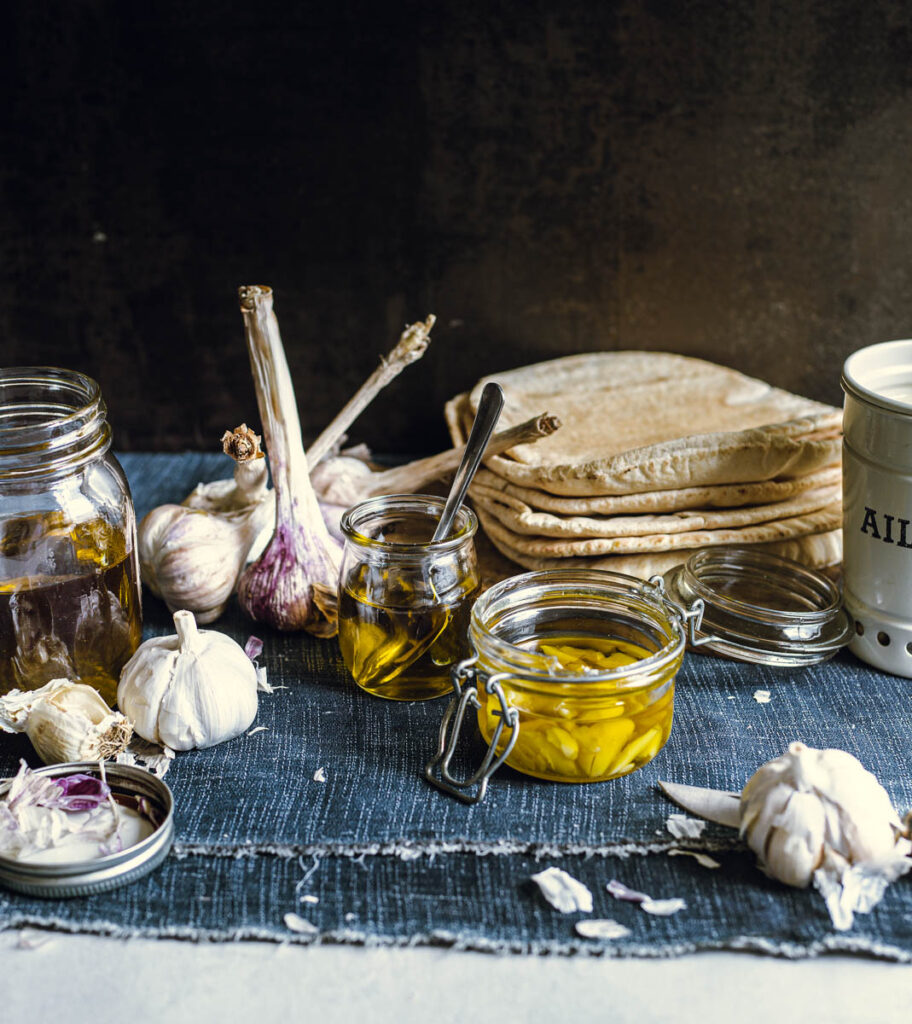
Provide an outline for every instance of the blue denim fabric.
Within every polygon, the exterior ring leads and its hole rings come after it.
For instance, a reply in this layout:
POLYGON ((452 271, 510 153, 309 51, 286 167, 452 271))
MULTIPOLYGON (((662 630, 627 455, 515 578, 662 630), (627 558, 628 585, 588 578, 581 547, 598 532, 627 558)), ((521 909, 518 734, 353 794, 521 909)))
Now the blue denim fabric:
MULTIPOLYGON (((826 665, 786 671, 688 654, 678 680, 674 730, 668 744, 651 765, 623 779, 585 786, 544 783, 502 768, 483 803, 470 808, 428 787, 420 773, 433 749, 446 699, 405 705, 371 698, 357 690, 340 663, 336 642, 254 628, 234 605, 216 626, 243 643, 252 632, 262 639, 270 683, 287 688, 261 697, 256 725, 267 729, 206 750, 179 754, 167 777, 176 801, 176 851, 159 871, 125 889, 86 899, 49 902, 0 893, 0 928, 42 923, 71 930, 218 938, 257 937, 311 941, 286 929, 282 916, 291 909, 310 919, 327 941, 448 943, 470 948, 661 956, 697 949, 745 948, 798 957, 838 948, 912 960, 912 881, 894 883, 880 906, 843 936, 833 932, 819 895, 790 889, 764 878, 732 831, 711 825, 699 840, 678 844, 664 828, 672 807, 655 788, 658 779, 738 790, 756 767, 799 739, 812 746, 838 746, 855 754, 884 784, 901 814, 911 807, 912 683, 871 670, 845 653, 826 665), (595 895, 595 916, 613 917, 632 929, 631 937, 608 944, 576 938, 572 925, 579 915, 560 915, 545 904, 527 879, 553 862, 587 883, 595 895), (653 918, 608 896, 603 886, 612 876, 656 896, 684 896, 689 908, 671 918, 653 918), (713 852, 723 868, 709 871, 687 857, 667 857, 668 849, 682 845, 713 852), (756 689, 770 689, 771 701, 761 706, 752 698, 756 689), (298 902, 305 892, 320 897, 316 904, 298 902), (320 767, 327 781, 313 781, 320 767)), ((124 456, 139 515, 162 501, 178 500, 199 480, 226 475, 221 456, 124 456)), ((20 756, 34 761, 28 742, 18 737, 0 737, 0 774, 12 773, 20 756)), ((146 636, 172 631, 161 603, 146 593, 146 636)), ((461 753, 466 766, 482 752, 477 737, 461 753)))

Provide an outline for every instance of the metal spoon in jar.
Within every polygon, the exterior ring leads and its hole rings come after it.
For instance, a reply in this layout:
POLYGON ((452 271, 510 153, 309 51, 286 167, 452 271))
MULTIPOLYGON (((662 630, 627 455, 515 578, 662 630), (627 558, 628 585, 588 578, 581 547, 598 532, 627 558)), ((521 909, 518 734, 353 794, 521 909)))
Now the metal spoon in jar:
POLYGON ((475 419, 467 441, 463 457, 456 473, 442 513, 431 542, 443 541, 448 535, 456 515, 465 498, 467 490, 480 464, 481 460, 504 404, 504 394, 500 385, 490 381, 483 389, 475 419))

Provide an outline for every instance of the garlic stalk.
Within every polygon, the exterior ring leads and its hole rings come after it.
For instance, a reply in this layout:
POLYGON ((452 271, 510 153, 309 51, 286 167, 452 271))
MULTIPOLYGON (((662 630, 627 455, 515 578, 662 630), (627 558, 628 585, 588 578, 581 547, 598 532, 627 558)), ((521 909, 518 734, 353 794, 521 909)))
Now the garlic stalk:
MULTIPOLYGON (((438 454, 380 472, 372 471, 364 460, 344 453, 324 460, 311 471, 311 479, 322 503, 340 506, 344 509, 371 496, 400 493, 415 493, 431 482, 451 474, 457 469, 465 450, 465 444, 438 454)), ((509 429, 494 434, 485 451, 485 457, 499 454, 521 444, 532 443, 555 432, 561 425, 559 418, 543 412, 538 416, 509 429)))
POLYGON ((309 450, 309 464, 314 467, 340 444, 348 428, 379 392, 395 379, 406 367, 423 356, 430 342, 430 332, 437 318, 430 313, 425 321, 412 324, 404 330, 397 344, 387 356, 382 358, 380 364, 312 444, 309 450))
POLYGON ((238 736, 250 726, 257 712, 257 677, 255 667, 242 648, 228 636, 213 630, 198 630, 193 615, 182 609, 174 614, 176 634, 149 639, 141 645, 122 671, 117 697, 119 707, 133 722, 136 732, 146 740, 178 750, 207 747, 238 736))
POLYGON ((889 883, 912 868, 912 844, 902 836, 902 825, 886 791, 852 754, 836 749, 816 750, 795 741, 785 754, 760 767, 742 791, 740 803, 740 831, 767 874, 789 885, 803 888, 812 883, 823 895, 835 927, 841 931, 852 925, 853 912, 868 912, 879 901, 889 883))
POLYGON ((30 691, 14 690, 0 698, 0 730, 27 735, 39 756, 47 764, 81 761, 97 761, 112 758, 126 750, 134 729, 124 714, 111 710, 93 687, 65 679, 54 679, 38 689, 30 691))
POLYGON ((271 500, 271 492, 267 490, 267 462, 260 448, 260 437, 243 423, 231 431, 225 431, 221 439, 223 452, 235 460, 235 470, 231 479, 198 484, 191 493, 184 498, 181 504, 215 513, 248 512, 265 500, 271 500))
POLYGON ((304 450, 294 392, 268 287, 242 286, 238 293, 276 498, 274 535, 260 558, 245 569, 238 582, 238 595, 241 606, 251 618, 284 630, 305 629, 319 636, 330 637, 338 631, 335 613, 321 599, 336 592, 341 551, 328 532, 309 478, 307 457, 304 450))

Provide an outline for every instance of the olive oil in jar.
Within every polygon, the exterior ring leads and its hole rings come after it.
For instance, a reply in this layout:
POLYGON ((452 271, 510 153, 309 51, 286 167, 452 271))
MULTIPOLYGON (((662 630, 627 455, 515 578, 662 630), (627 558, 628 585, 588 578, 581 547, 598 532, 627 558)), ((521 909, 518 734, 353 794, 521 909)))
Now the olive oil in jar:
POLYGON ((0 579, 0 693, 15 689, 35 689, 55 678, 77 679, 95 688, 110 705, 114 703, 121 669, 141 641, 141 610, 138 566, 135 550, 127 550, 124 534, 101 519, 75 525, 64 523, 60 512, 8 520, 0 540, 0 563, 6 571, 25 570, 21 575, 0 579), (40 563, 35 564, 34 551, 41 551, 40 563))
POLYGON ((467 634, 470 612, 480 584, 472 539, 478 522, 465 505, 459 510, 451 537, 435 543, 431 539, 444 502, 439 498, 421 495, 396 495, 370 499, 347 511, 341 523, 346 542, 339 591, 339 642, 343 659, 358 687, 376 696, 405 701, 437 697, 451 691, 450 668, 470 654, 467 634))
POLYGON ((356 683, 369 693, 397 700, 425 699, 451 691, 449 670, 452 665, 468 656, 467 629, 471 606, 478 589, 478 580, 473 576, 458 580, 450 590, 433 598, 430 594, 416 595, 413 603, 409 603, 408 593, 391 581, 386 589, 389 600, 396 601, 396 591, 405 598, 395 603, 371 600, 368 587, 363 580, 350 582, 340 591, 339 616, 339 640, 343 658, 356 683))

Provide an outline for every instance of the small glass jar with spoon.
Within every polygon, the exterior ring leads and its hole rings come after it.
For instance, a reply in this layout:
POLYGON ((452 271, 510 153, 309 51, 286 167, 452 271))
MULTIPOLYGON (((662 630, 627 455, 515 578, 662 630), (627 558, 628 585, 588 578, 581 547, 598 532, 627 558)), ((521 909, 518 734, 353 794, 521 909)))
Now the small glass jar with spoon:
POLYGON ((358 686, 372 694, 398 700, 419 700, 443 695, 450 690, 450 668, 468 654, 467 619, 480 586, 474 543, 478 519, 463 502, 503 406, 504 396, 499 384, 486 384, 465 452, 446 501, 429 495, 395 495, 372 498, 349 509, 340 521, 346 544, 339 586, 339 641, 343 659, 358 686))

